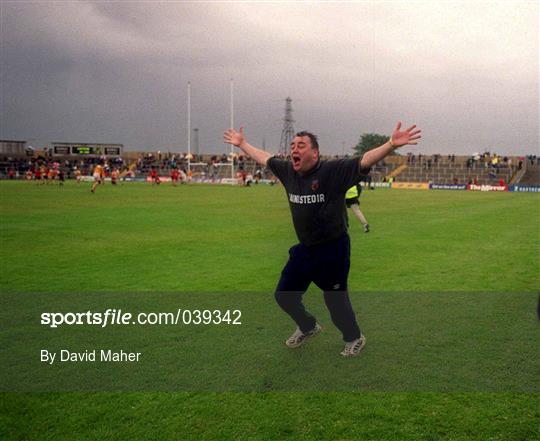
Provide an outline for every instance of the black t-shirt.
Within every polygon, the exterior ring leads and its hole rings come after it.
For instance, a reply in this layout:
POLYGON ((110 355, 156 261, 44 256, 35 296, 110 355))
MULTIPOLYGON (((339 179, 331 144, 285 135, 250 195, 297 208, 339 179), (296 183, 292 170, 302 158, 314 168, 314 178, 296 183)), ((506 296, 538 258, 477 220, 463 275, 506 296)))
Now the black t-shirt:
POLYGON ((273 157, 267 161, 267 166, 284 185, 288 199, 296 233, 300 242, 309 246, 326 242, 337 238, 347 231, 347 216, 345 204, 345 193, 352 186, 358 183, 362 174, 367 174, 370 169, 361 169, 359 163, 362 157, 356 157, 345 159, 321 161, 311 170, 303 175, 293 170, 292 162, 273 157))

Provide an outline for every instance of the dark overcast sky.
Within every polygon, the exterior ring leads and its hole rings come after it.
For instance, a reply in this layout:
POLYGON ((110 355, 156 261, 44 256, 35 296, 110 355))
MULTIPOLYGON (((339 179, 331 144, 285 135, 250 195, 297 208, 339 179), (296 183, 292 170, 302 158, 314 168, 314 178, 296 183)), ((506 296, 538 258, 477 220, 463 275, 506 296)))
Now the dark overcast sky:
POLYGON ((2 139, 24 139, 39 147, 51 141, 123 143, 129 150, 187 151, 187 82, 192 84, 192 128, 199 128, 201 150, 218 153, 229 149, 222 142, 222 131, 229 126, 229 79, 235 78, 235 125, 244 125, 250 142, 277 152, 283 123, 284 98, 292 97, 296 130, 307 129, 319 134, 323 152, 348 153, 363 132, 390 133, 397 119, 422 127, 424 139, 414 152, 470 153, 487 149, 506 154, 539 152, 539 7, 537 1, 487 2, 380 2, 288 4, 284 3, 168 2, 1 2, 1 135, 2 139))

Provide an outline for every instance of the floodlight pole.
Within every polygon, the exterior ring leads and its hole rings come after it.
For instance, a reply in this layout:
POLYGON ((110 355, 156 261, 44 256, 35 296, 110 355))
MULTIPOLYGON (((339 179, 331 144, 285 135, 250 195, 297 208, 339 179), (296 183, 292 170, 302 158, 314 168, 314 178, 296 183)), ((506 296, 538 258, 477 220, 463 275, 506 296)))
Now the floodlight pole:
MULTIPOLYGON (((232 78, 230 81, 230 127, 234 129, 234 82, 232 78)), ((234 179, 234 147, 231 143, 231 155, 230 153, 231 161, 231 179, 234 179)))
POLYGON ((191 169, 191 85, 189 81, 188 83, 188 126, 187 130, 188 138, 187 140, 188 144, 188 173, 191 169))

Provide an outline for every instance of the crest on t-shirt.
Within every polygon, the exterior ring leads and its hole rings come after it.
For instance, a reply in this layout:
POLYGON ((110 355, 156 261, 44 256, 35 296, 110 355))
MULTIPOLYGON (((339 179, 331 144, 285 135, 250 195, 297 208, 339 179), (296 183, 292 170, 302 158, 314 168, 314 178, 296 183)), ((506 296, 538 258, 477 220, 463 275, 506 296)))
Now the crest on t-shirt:
POLYGON ((319 186, 318 180, 313 180, 311 186, 312 191, 314 192, 318 190, 319 186))

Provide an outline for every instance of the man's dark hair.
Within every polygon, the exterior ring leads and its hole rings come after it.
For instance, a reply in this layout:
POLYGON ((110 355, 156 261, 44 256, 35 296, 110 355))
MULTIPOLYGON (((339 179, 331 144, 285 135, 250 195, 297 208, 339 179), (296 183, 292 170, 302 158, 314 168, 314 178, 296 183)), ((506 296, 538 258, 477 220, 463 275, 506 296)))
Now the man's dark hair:
POLYGON ((306 136, 310 138, 312 148, 318 150, 319 150, 318 139, 317 141, 317 136, 307 131, 303 131, 296 133, 295 137, 296 136, 301 137, 306 136))

